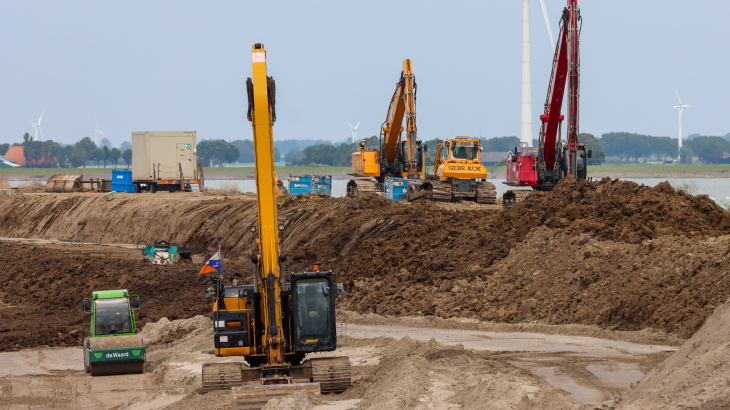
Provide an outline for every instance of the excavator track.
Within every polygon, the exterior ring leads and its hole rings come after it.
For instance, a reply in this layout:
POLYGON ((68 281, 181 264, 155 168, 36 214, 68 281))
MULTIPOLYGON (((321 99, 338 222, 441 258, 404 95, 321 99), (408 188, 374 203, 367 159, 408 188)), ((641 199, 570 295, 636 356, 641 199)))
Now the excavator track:
POLYGON ((453 188, 451 182, 436 181, 432 181, 431 185, 428 189, 427 198, 433 201, 444 202, 453 202, 453 188))
POLYGON ((484 182, 478 182, 476 187, 477 191, 476 202, 480 204, 487 204, 492 205, 496 204, 497 193, 495 185, 490 182, 484 182))
POLYGON ((508 210, 517 203, 525 199, 532 191, 530 190, 509 190, 503 194, 502 201, 502 206, 504 210, 508 210))
POLYGON ((378 191, 377 186, 377 182, 369 179, 353 179, 348 182, 347 187, 347 192, 346 196, 351 198, 355 198, 364 194, 377 193, 378 191))
POLYGON ((209 392, 215 390, 226 390, 242 384, 242 363, 205 363, 202 367, 202 383, 204 392, 209 392))
POLYGON ((349 357, 341 357, 321 358, 311 359, 312 373, 312 382, 320 384, 320 391, 322 394, 335 393, 342 393, 348 389, 351 385, 351 373, 349 357))

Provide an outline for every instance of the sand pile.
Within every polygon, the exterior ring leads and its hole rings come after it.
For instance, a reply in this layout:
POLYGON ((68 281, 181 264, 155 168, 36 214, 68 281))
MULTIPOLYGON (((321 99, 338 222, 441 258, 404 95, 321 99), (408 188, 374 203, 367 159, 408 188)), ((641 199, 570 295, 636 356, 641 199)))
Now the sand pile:
POLYGON ((284 397, 271 399, 261 410, 311 410, 318 404, 322 402, 319 399, 303 390, 301 390, 284 397))
POLYGON ((362 398, 356 410, 385 409, 405 409, 452 408, 455 403, 462 409, 482 409, 486 407, 493 409, 576 409, 580 407, 568 394, 550 385, 542 379, 496 358, 491 353, 465 350, 461 345, 447 347, 438 344, 433 340, 423 343, 405 337, 399 340, 386 339, 377 341, 378 348, 383 354, 378 365, 364 367, 365 374, 340 399, 362 398))
POLYGON ((671 356, 660 365, 637 386, 629 392, 618 408, 624 410, 634 410, 651 408, 658 409, 730 409, 730 342, 727 337, 730 333, 730 304, 724 303, 707 320, 704 325, 671 356))

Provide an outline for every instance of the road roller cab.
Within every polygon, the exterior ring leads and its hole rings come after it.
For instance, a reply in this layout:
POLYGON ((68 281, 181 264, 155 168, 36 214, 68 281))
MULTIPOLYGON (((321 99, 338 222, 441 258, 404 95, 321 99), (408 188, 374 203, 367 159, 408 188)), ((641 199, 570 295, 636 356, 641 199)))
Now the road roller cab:
POLYGON ((132 373, 142 373, 145 360, 145 348, 142 338, 136 335, 136 328, 134 311, 140 307, 139 295, 130 295, 126 289, 118 290, 93 291, 91 298, 83 299, 83 311, 91 315, 91 336, 84 339, 84 365, 85 371, 93 376, 132 373))

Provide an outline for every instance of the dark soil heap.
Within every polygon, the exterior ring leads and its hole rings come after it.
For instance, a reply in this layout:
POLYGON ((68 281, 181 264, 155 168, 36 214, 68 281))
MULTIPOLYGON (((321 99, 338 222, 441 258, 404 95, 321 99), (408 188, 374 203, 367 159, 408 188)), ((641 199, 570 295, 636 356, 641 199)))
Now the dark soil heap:
POLYGON ((593 324, 628 330, 653 327, 689 336, 730 293, 727 257, 728 247, 725 240, 709 245, 702 242, 730 232, 730 215, 706 196, 692 196, 675 190, 666 182, 652 188, 631 183, 606 179, 598 182, 563 180, 553 192, 534 193, 506 213, 500 211, 448 210, 428 202, 396 207, 383 200, 350 201, 351 206, 318 222, 329 229, 314 229, 294 243, 286 241, 296 267, 304 267, 305 261, 317 261, 333 267, 349 289, 341 305, 356 311, 400 315, 418 314, 469 317, 509 322, 536 320, 559 324, 570 323, 593 324), (649 241, 664 238, 652 246, 649 241))
MULTIPOLYGON (((314 264, 333 269, 339 281, 346 283, 347 293, 337 300, 340 306, 360 312, 399 315, 436 315, 444 317, 466 317, 505 322, 537 321, 558 324, 577 323, 629 330, 653 327, 689 337, 730 293, 730 219, 730 215, 706 196, 690 196, 663 183, 653 188, 609 179, 593 182, 564 179, 552 192, 533 193, 506 213, 497 208, 422 203, 392 203, 378 197, 336 198, 312 195, 280 198, 279 219, 285 223, 282 246, 292 270, 304 270, 314 264)), ((0 349, 73 343, 89 328, 89 317, 81 313, 80 302, 91 290, 126 287, 143 297, 140 323, 162 317, 181 318, 210 313, 210 302, 203 298, 206 281, 196 284, 193 279, 200 266, 159 267, 143 263, 136 251, 101 251, 75 246, 0 243, 0 307, 0 349)), ((250 278, 253 234, 247 228, 256 223, 256 206, 250 197, 157 197, 139 194, 107 202, 96 196, 70 195, 32 195, 0 197, 0 235, 110 243, 132 243, 165 239, 192 247, 196 253, 207 258, 222 244, 226 277, 250 278)))

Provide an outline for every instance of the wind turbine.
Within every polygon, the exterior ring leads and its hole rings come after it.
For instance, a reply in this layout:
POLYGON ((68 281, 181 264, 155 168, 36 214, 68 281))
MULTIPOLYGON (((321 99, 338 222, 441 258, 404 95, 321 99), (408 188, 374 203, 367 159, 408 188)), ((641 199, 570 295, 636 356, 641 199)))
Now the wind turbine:
POLYGON ((34 128, 35 130, 34 141, 38 141, 38 137, 37 137, 39 130, 43 139, 43 137, 44 137, 42 132, 41 125, 41 121, 44 110, 44 107, 40 116, 38 122, 34 123, 35 122, 29 122, 34 128))
POLYGON ((360 124, 360 122, 357 122, 359 123, 355 126, 354 127, 348 123, 348 126, 350 126, 352 133, 352 143, 355 143, 356 139, 356 131, 358 127, 360 124))
MULTIPOLYGON (((529 6, 530 0, 523 0, 522 33, 522 88, 521 111, 521 120, 520 143, 526 143, 531 148, 533 141, 531 87, 531 69, 530 46, 530 17, 529 6)), ((544 1, 545 0, 539 0, 549 36, 551 45, 554 52, 555 46, 544 1)))
POLYGON ((92 130, 94 133, 93 141, 98 147, 97 140, 97 134, 99 133, 105 137, 107 137, 103 132, 98 129, 98 122, 96 119, 96 115, 95 117, 95 123, 96 125, 94 130, 92 130))
MULTIPOLYGON (((680 98, 677 90, 675 86, 675 94, 676 92, 678 98, 679 104, 678 106, 674 106, 674 108, 679 110, 679 131, 678 148, 678 152, 681 151, 682 145, 682 117, 683 109, 686 108, 691 107, 691 105, 683 105, 680 98)), ((678 159, 680 159, 680 153, 678 153, 678 159)))

